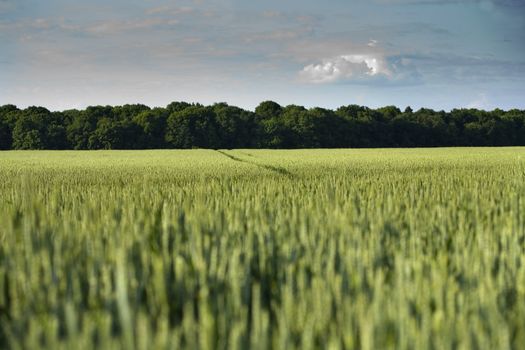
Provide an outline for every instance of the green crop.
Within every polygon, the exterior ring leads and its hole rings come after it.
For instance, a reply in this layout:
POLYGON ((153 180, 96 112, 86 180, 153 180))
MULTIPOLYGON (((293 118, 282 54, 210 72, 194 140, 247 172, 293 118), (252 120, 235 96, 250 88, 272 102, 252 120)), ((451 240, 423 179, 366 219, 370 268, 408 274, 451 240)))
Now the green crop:
POLYGON ((0 348, 21 349, 249 349, 520 349, 525 343, 525 148, 460 148, 456 149, 301 150, 293 151, 237 150, 54 152, 0 152, 0 348))

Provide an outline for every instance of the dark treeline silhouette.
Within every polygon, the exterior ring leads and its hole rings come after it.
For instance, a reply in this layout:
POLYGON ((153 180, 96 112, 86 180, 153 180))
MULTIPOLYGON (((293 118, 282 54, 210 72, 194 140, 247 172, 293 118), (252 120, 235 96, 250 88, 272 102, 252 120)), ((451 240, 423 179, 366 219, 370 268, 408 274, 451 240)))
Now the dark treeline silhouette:
POLYGON ((253 112, 223 103, 207 106, 174 101, 165 108, 150 108, 144 105, 104 106, 89 107, 84 110, 68 110, 60 112, 52 112, 42 107, 32 107, 20 109, 13 105, 0 106, 0 149, 75 149, 79 150, 110 149, 213 148, 333 148, 356 147, 420 147, 443 146, 500 146, 525 145, 525 111, 515 109, 507 111, 500 110, 486 111, 474 109, 455 109, 449 112, 420 109, 414 112, 409 106, 403 111, 393 106, 374 109, 356 105, 343 106, 334 111, 321 108, 308 109, 295 105, 283 107, 273 101, 264 101, 253 112))

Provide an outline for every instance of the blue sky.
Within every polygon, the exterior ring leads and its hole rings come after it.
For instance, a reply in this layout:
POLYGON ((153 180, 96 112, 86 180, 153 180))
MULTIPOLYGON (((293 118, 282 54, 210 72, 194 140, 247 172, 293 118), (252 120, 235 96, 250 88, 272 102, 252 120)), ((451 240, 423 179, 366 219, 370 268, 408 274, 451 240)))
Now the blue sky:
POLYGON ((172 101, 179 100, 205 103, 224 102, 252 109, 262 100, 271 99, 280 103, 333 108, 353 103, 375 107, 390 105, 449 109, 463 107, 490 109, 525 108, 525 0, 286 0, 247 1, 235 0, 97 0, 85 1, 63 0, 0 0, 0 104, 13 103, 19 106, 40 105, 56 110, 102 104, 144 103, 153 106, 163 106, 172 101))

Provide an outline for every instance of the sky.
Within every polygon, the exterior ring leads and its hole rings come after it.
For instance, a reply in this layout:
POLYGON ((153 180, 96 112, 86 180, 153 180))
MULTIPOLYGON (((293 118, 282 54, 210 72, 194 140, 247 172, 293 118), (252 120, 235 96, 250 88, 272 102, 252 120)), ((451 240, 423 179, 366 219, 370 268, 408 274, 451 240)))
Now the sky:
POLYGON ((284 105, 293 104, 331 108, 352 104, 364 105, 374 108, 389 105, 433 108, 437 110, 459 108, 504 109, 525 108, 525 0, 225 0, 0 0, 0 105, 11 103, 23 108, 32 105, 40 105, 56 111, 93 105, 141 103, 151 106, 164 106, 173 101, 199 102, 205 104, 224 102, 253 110, 261 101, 272 100, 284 105))

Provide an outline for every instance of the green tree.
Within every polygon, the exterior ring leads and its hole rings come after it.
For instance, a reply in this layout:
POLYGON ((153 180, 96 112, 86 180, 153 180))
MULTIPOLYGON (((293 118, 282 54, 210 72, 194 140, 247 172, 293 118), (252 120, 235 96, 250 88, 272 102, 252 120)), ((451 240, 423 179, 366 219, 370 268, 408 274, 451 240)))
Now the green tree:
POLYGON ((382 114, 384 120, 391 120, 395 118, 399 115, 401 114, 401 112, 399 108, 395 106, 387 106, 379 108, 376 111, 382 114))
POLYGON ((349 123, 336 115, 334 111, 322 108, 313 108, 308 111, 308 123, 310 123, 312 129, 311 133, 313 134, 311 144, 314 147, 347 147, 347 138, 350 127, 349 123))
POLYGON ((313 120, 307 109, 302 106, 292 105, 284 107, 281 117, 284 124, 284 138, 283 146, 286 148, 304 148, 319 147, 316 141, 314 133, 315 133, 315 128, 313 120))
POLYGON ((291 143, 289 139, 291 133, 281 117, 283 112, 283 108, 275 102, 271 101, 263 101, 255 108, 255 117, 258 124, 259 146, 265 148, 286 148, 291 143))
POLYGON ((350 104, 352 105, 342 106, 337 109, 335 113, 339 116, 343 118, 350 119, 358 119, 360 115, 366 112, 367 112, 368 108, 367 107, 359 106, 360 105, 350 104))
POLYGON ((118 120, 107 118, 103 118, 98 121, 96 130, 90 135, 88 143, 89 149, 135 149, 144 148, 142 144, 139 142, 142 138, 142 130, 140 126, 129 120, 118 120))
POLYGON ((220 142, 220 147, 229 149, 234 148, 250 148, 257 145, 257 127, 254 114, 250 112, 234 106, 230 106, 224 103, 222 103, 213 105, 213 108, 218 129, 218 135, 220 142))
POLYGON ((90 144, 89 139, 94 132, 100 119, 105 118, 113 119, 113 111, 111 106, 93 106, 86 109, 79 114, 74 116, 67 128, 67 137, 71 145, 75 149, 89 149, 90 144))
POLYGON ((142 140, 140 142, 144 148, 157 149, 166 147, 165 137, 165 133, 167 122, 167 111, 163 108, 154 108, 156 109, 141 112, 133 118, 133 122, 141 128, 142 132, 142 140))
POLYGON ((5 105, 0 107, 0 150, 7 150, 12 148, 12 134, 16 121, 18 115, 20 111, 16 106, 12 105, 5 105))
POLYGON ((11 149, 12 143, 12 135, 11 130, 9 126, 6 121, 0 119, 0 150, 6 150, 11 149))
MULTIPOLYGON (((168 114, 169 115, 170 115, 175 112, 179 112, 182 111, 187 108, 192 106, 192 104, 186 102, 182 102, 176 101, 174 102, 172 102, 166 106, 166 110, 168 114)), ((202 105, 195 105, 198 106, 202 107, 202 105)))
POLYGON ((276 118, 280 117, 281 114, 283 109, 279 104, 273 101, 263 101, 256 107, 255 112, 259 119, 269 119, 276 118))
POLYGON ((63 149, 67 148, 80 149, 125 149, 173 147, 178 148, 202 147, 213 148, 241 148, 248 147, 271 148, 356 147, 383 147, 472 146, 525 145, 525 111, 515 109, 510 111, 496 110, 488 112, 475 109, 455 109, 450 112, 422 108, 415 112, 409 106, 402 112, 395 105, 374 109, 354 104, 340 107, 336 111, 320 108, 312 108, 308 110, 302 106, 292 105, 284 107, 272 101, 264 101, 252 112, 224 103, 218 103, 211 106, 181 102, 172 102, 165 108, 151 108, 140 104, 131 104, 120 106, 95 106, 80 110, 69 110, 61 112, 51 112, 41 107, 31 107, 21 111, 14 105, 0 106, 0 149, 63 149))
POLYGON ((507 112, 503 113, 501 117, 501 121, 505 127, 504 137, 507 141, 506 145, 518 145, 522 146, 525 145, 525 112, 517 109, 512 109, 507 112))
POLYGON ((136 116, 143 112, 150 111, 150 109, 148 106, 141 104, 125 104, 127 105, 113 107, 112 113, 114 118, 121 121, 124 120, 132 120, 136 116))
POLYGON ((12 136, 13 140, 13 148, 18 149, 63 149, 68 147, 64 122, 60 113, 53 113, 42 107, 29 107, 21 112, 16 121, 12 136))
POLYGON ((212 107, 195 106, 191 106, 180 111, 172 113, 167 120, 166 139, 169 146, 173 148, 190 148, 194 147, 207 148, 218 148, 220 145, 215 115, 212 107))

